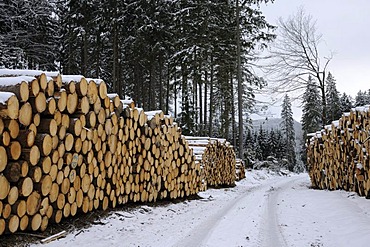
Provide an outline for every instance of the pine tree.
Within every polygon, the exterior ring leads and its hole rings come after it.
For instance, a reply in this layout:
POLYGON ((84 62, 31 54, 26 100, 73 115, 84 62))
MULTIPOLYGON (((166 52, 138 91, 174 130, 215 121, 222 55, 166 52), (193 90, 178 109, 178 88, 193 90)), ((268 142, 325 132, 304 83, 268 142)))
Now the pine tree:
POLYGON ((286 158, 288 161, 288 169, 292 172, 296 162, 295 147, 295 138, 294 123, 293 114, 291 106, 291 102, 289 96, 286 94, 283 101, 282 106, 282 110, 281 114, 282 122, 280 125, 286 144, 286 158))
POLYGON ((302 106, 303 104, 302 111, 302 127, 304 134, 304 140, 306 140, 306 134, 311 133, 318 131, 322 127, 321 118, 321 99, 315 81, 309 76, 308 80, 309 82, 303 95, 302 106))
POLYGON ((268 136, 266 132, 267 131, 262 128, 262 125, 260 125, 260 129, 259 127, 257 142, 259 147, 261 151, 261 155, 259 160, 266 160, 269 155, 270 152, 268 142, 268 136))
POLYGON ((354 107, 353 102, 353 100, 351 96, 346 94, 345 91, 340 98, 340 108, 341 112, 348 112, 354 107))
POLYGON ((268 143, 269 149, 269 156, 274 157, 272 158, 277 159, 279 148, 278 138, 276 133, 274 129, 271 129, 269 133, 268 143))
POLYGON ((321 118, 321 101, 319 93, 316 84, 309 75, 308 81, 308 85, 307 83, 306 89, 303 95, 302 106, 302 118, 301 123, 302 121, 303 139, 301 157, 302 161, 306 164, 306 148, 305 146, 307 138, 307 134, 316 132, 322 127, 321 118))
POLYGON ((342 114, 340 106, 340 101, 339 94, 337 90, 335 80, 331 73, 329 72, 327 77, 326 80, 327 85, 326 96, 326 100, 327 106, 326 104, 327 110, 327 124, 330 124, 332 121, 337 120, 341 117, 342 114))
POLYGON ((369 99, 368 95, 366 91, 363 91, 359 90, 355 98, 355 105, 354 105, 355 107, 359 106, 363 106, 370 103, 369 100, 369 99))

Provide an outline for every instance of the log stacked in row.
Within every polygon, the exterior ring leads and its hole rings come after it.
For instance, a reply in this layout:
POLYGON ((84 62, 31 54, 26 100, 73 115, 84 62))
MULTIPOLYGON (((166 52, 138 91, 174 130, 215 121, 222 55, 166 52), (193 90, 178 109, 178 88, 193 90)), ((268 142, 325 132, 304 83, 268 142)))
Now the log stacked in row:
POLYGON ((197 162, 201 163, 202 171, 202 175, 204 178, 203 184, 204 188, 211 187, 234 186, 236 180, 239 175, 236 171, 236 159, 234 150, 230 143, 224 139, 220 139, 205 137, 186 137, 196 157, 197 162))
POLYGON ((237 158, 236 161, 236 166, 235 164, 236 172, 236 181, 242 180, 242 179, 246 178, 245 170, 245 166, 243 161, 241 159, 237 158))
POLYGON ((121 100, 117 95, 108 94, 105 82, 101 80, 87 79, 82 76, 62 76, 56 73, 43 73, 31 71, 14 71, 6 70, 7 75, 0 78, 0 234, 31 230, 29 231, 45 230, 50 222, 58 223, 64 218, 91 211, 98 208, 105 209, 131 201, 152 202, 158 199, 184 197, 197 193, 201 188, 200 165, 196 164, 193 154, 176 123, 169 117, 158 111, 146 113, 135 107, 132 101, 121 100))
POLYGON ((327 126, 321 131, 311 134, 311 138, 308 142, 307 149, 307 163, 313 188, 334 190, 339 189, 356 192, 362 196, 370 196, 370 163, 369 159, 370 149, 370 143, 368 140, 370 128, 370 110, 369 106, 353 108, 349 113, 344 113, 340 119, 327 126))

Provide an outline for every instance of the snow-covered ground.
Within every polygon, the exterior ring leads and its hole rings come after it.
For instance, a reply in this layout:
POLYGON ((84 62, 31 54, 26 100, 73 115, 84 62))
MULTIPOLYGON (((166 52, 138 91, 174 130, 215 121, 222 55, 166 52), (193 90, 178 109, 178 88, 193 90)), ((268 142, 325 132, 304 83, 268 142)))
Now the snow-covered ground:
POLYGON ((224 189, 210 189, 199 194, 203 199, 180 201, 182 202, 162 204, 156 206, 148 205, 113 212, 106 218, 86 229, 77 229, 69 233, 66 237, 42 246, 138 246, 142 247, 169 246, 249 246, 263 246, 272 247, 284 246, 335 247, 348 246, 355 247, 370 246, 370 201, 351 193, 340 191, 333 192, 313 190, 309 188, 310 183, 307 174, 282 176, 278 176, 267 171, 252 171, 247 173, 247 178, 237 183, 237 187, 224 189))

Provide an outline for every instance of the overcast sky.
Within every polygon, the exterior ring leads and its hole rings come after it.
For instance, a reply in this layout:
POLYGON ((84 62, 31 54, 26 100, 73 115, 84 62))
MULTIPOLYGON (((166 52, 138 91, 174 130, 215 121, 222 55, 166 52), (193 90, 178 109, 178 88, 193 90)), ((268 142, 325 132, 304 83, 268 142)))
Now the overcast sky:
MULTIPOLYGON (((333 75, 337 83, 337 88, 340 93, 345 92, 354 98, 359 90, 366 90, 370 89, 370 0, 275 0, 275 3, 262 4, 261 9, 269 23, 276 24, 278 17, 285 19, 291 15, 296 13, 299 7, 303 7, 306 13, 311 15, 317 22, 317 31, 323 35, 322 39, 323 43, 320 47, 320 55, 324 56, 333 52, 334 56, 329 65, 329 70, 333 75)), ((300 111, 295 109, 294 114, 296 119, 300 121, 300 111)), ((276 112, 276 109, 271 110, 276 112)))

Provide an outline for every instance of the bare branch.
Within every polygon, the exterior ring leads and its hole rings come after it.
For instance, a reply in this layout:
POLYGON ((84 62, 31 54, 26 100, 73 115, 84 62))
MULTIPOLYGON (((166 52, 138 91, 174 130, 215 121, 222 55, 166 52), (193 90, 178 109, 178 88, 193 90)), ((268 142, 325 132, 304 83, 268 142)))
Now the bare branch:
MULTIPOLYGON (((280 18, 278 22, 278 28, 279 32, 276 41, 273 45, 268 57, 269 63, 263 69, 266 75, 267 80, 273 83, 272 90, 275 92, 290 92, 304 89, 307 85, 307 78, 310 76, 318 81, 318 88, 320 89, 322 98, 322 105, 326 106, 325 85, 325 76, 327 72, 328 65, 333 57, 333 53, 326 57, 321 58, 319 54, 319 45, 321 41, 322 35, 317 32, 316 24, 311 15, 306 14, 301 7, 295 15, 291 16, 285 20, 280 18)), ((326 116, 325 107, 323 107, 322 117, 324 120, 326 116)))

